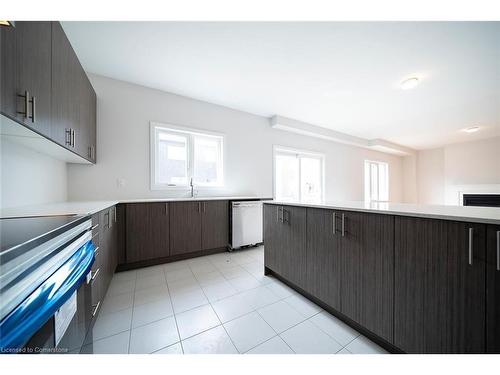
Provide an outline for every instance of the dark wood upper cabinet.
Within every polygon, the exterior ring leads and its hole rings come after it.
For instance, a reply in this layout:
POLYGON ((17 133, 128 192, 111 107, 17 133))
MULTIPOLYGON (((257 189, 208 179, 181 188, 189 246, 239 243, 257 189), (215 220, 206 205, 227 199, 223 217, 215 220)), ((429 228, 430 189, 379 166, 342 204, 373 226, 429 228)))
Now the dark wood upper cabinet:
POLYGON ((201 241, 203 250, 227 247, 228 243, 228 228, 229 224, 228 201, 204 201, 202 204, 202 239, 201 241))
POLYGON ((126 205, 126 262, 129 263, 158 258, 168 257, 170 254, 169 234, 170 230, 169 223, 169 214, 172 204, 161 202, 153 203, 132 203, 126 205))
POLYGON ((409 353, 484 353, 485 345, 485 225, 428 219, 396 217, 395 246, 395 328, 394 345, 409 353))
POLYGON ((15 28, 2 28, 2 102, 1 107, 4 114, 45 136, 50 136, 51 128, 51 39, 52 29, 51 22, 27 22, 21 21, 16 23, 15 28))
POLYGON ((80 131, 79 127, 80 113, 80 100, 81 92, 80 88, 82 83, 81 74, 81 68, 76 55, 59 22, 53 22, 52 45, 52 121, 52 139, 58 143, 76 152, 76 144, 80 145, 80 131), (73 136, 72 131, 76 132, 73 140, 73 136))
POLYGON ((0 71, 1 75, 0 84, 1 89, 0 106, 1 113, 11 118, 17 118, 17 103, 18 99, 17 95, 16 72, 16 36, 15 29, 11 27, 0 27, 0 71))
POLYGON ((76 55, 59 22, 44 22, 20 21, 11 28, 2 27, 0 31, 1 53, 1 94, 0 107, 3 114, 90 161, 95 162, 96 128, 96 98, 95 93, 76 55))
POLYGON ((306 251, 307 277, 306 279, 307 289, 312 295, 328 304, 339 312, 341 308, 341 266, 340 233, 336 229, 336 219, 334 219, 335 211, 312 208, 307 208, 307 240, 306 251))
POLYGON ((170 204, 170 223, 171 227, 170 236, 170 243, 171 255, 176 255, 189 253, 202 250, 202 223, 201 218, 202 202, 174 202, 170 204))
POLYGON ((264 222, 265 262, 265 266, 302 288, 306 288, 307 284, 306 245, 306 208, 290 206, 277 206, 265 205, 264 222))
POLYGON ((486 352, 500 354, 500 226, 488 225, 487 229, 486 264, 486 293, 486 352))
POLYGON ((341 273, 342 292, 341 297, 341 312, 350 318, 387 341, 392 342, 393 338, 393 313, 394 237, 394 216, 386 215, 352 212, 337 212, 336 217, 336 224, 340 239, 341 256, 342 260, 341 273))

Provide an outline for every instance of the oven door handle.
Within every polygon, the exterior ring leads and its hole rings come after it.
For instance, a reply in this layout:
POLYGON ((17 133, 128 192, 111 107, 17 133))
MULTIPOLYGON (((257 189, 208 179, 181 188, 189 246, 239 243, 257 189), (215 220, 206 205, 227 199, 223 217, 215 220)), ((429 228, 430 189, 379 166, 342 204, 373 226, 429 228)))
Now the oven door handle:
POLYGON ((94 252, 95 247, 91 241, 87 241, 84 245, 79 248, 73 255, 20 304, 3 319, 0 323, 0 348, 5 352, 15 353, 17 349, 21 349, 25 344, 46 322, 71 296, 86 279, 95 259, 94 252))

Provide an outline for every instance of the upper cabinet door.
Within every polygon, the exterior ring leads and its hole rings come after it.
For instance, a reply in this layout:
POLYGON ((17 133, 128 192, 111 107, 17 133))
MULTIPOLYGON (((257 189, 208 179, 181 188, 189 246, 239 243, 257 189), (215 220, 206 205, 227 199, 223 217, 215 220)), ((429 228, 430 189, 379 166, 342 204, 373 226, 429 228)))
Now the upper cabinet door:
POLYGON ((73 151, 77 152, 77 146, 80 147, 81 136, 79 127, 81 86, 83 81, 81 73, 81 67, 76 55, 59 22, 52 22, 52 130, 51 139, 73 151))
POLYGON ((227 247, 228 241, 228 228, 229 224, 228 211, 228 201, 204 201, 202 204, 202 248, 203 250, 227 247))
POLYGON ((201 240, 202 236, 201 214, 202 206, 202 202, 174 202, 170 204, 170 216, 171 230, 170 243, 171 255, 185 254, 202 250, 201 240))
POLYGON ((82 68, 80 72, 81 78, 80 91, 79 95, 80 99, 79 101, 80 105, 79 132, 79 141, 76 145, 77 152, 82 156, 95 163, 96 123, 96 96, 94 91, 85 71, 82 68))
POLYGON ((2 29, 2 112, 19 122, 43 135, 49 136, 51 127, 51 37, 52 31, 51 22, 28 22, 16 22, 15 28, 2 29))
POLYGON ((487 309, 486 320, 486 331, 487 345, 486 349, 487 353, 500 353, 500 266, 500 226, 489 225, 487 229, 487 262, 486 266, 487 282, 487 297, 486 305, 487 309))

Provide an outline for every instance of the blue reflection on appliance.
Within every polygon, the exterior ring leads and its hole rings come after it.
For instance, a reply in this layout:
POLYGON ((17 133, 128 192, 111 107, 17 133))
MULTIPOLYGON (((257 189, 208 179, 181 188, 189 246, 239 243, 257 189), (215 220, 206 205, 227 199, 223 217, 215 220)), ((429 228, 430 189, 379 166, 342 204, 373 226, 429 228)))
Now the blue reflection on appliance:
POLYGON ((32 293, 3 319, 0 323, 0 351, 4 352, 8 352, 13 349, 20 348, 29 340, 34 333, 42 327, 45 323, 71 296, 85 280, 91 268, 95 258, 94 252, 95 248, 92 241, 88 241, 82 246, 60 267, 49 277, 32 293))

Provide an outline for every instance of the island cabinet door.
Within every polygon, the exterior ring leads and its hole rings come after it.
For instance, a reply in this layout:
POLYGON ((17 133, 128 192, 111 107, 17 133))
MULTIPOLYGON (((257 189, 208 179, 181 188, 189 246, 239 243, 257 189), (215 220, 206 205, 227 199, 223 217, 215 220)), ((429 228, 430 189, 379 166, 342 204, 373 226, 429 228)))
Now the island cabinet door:
POLYGON ((287 206, 283 206, 265 205, 264 230, 265 256, 265 265, 269 268, 289 281, 302 288, 306 289, 306 208, 287 206))
POLYGON ((455 222, 449 221, 448 226, 448 250, 447 285, 449 309, 448 320, 448 330, 447 353, 485 353, 485 334, 486 324, 485 320, 486 304, 486 226, 482 224, 455 222))
POLYGON ((393 339, 393 298, 394 284, 393 280, 394 270, 394 217, 389 215, 373 214, 354 212, 339 212, 338 228, 341 240, 342 271, 341 282, 341 312, 374 333, 391 343, 393 339))
POLYGON ((500 353, 500 226, 489 225, 487 229, 487 263, 486 267, 487 281, 487 297, 486 306, 487 310, 486 317, 486 341, 488 353, 500 353))
POLYGON ((159 202, 155 203, 137 203, 127 204, 126 209, 126 221, 125 225, 126 231, 126 262, 130 263, 152 259, 166 257, 170 255, 169 244, 169 214, 170 204, 165 202, 159 202))
POLYGON ((399 217, 395 218, 395 288, 394 345, 409 353, 475 353, 484 351, 485 336, 485 229, 483 225, 420 218, 399 217))
POLYGON ((307 272, 306 283, 306 291, 340 312, 341 307, 340 303, 341 281, 341 268, 340 233, 337 229, 337 223, 339 219, 338 212, 332 210, 312 208, 307 208, 307 234, 306 257, 307 272))

